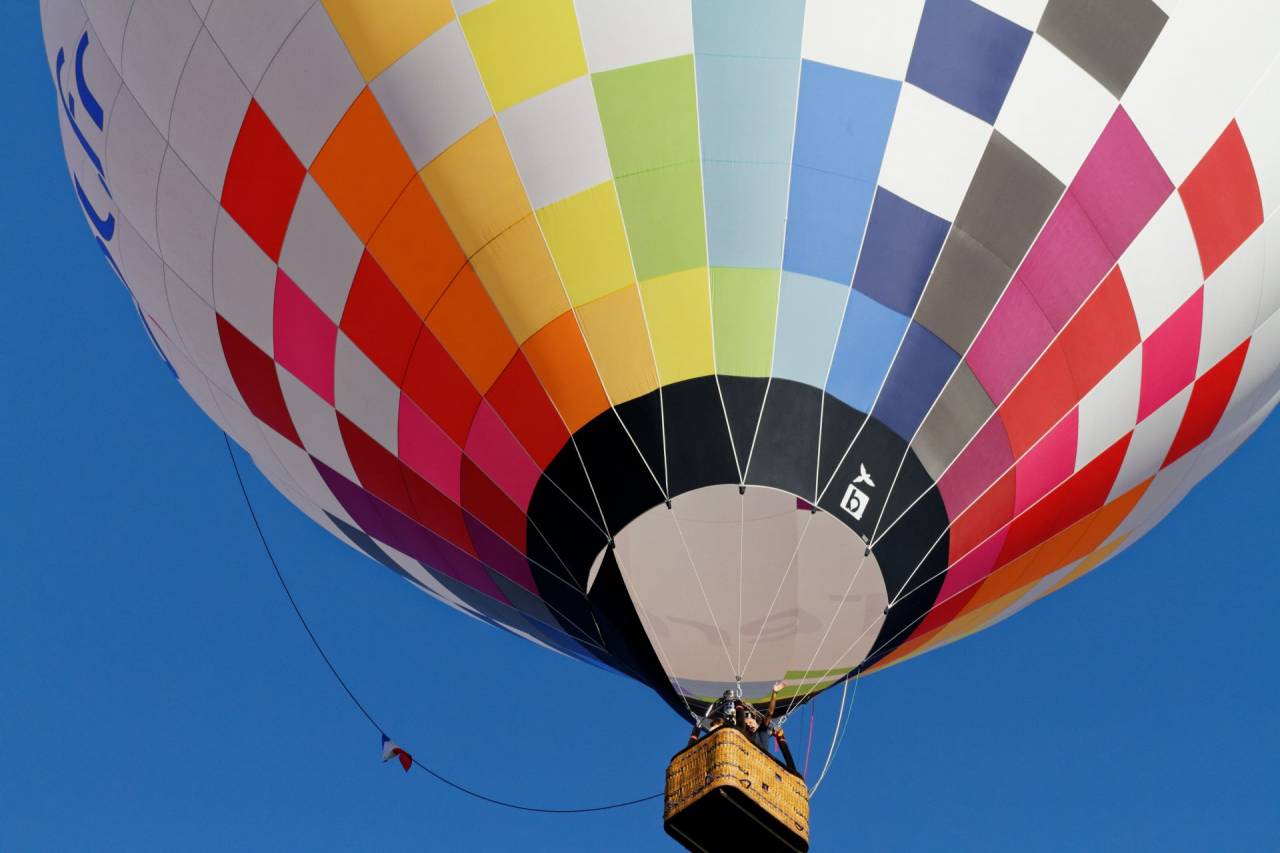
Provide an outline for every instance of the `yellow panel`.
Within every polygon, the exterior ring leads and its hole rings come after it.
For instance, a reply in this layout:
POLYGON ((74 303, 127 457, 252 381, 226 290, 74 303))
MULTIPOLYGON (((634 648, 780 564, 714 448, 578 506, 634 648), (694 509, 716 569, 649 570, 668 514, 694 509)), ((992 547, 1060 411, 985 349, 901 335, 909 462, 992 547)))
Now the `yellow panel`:
POLYGON ((531 214, 490 243, 472 258, 471 263, 516 341, 521 343, 570 307, 535 219, 531 214))
POLYGON ((423 179, 465 253, 470 256, 510 226, 531 214, 526 194, 496 119, 492 117, 467 134, 420 171, 423 179))
POLYGON ((370 81, 454 17, 450 0, 323 0, 324 7, 366 81, 370 81))
POLYGON ((618 404, 636 398, 657 388, 654 362, 638 292, 635 287, 627 287, 578 308, 577 314, 598 373, 612 402, 618 404))
POLYGON ((661 384, 665 385, 713 373, 714 367, 711 337, 711 319, 708 288, 708 270, 704 267, 681 271, 642 282, 641 288, 661 384))
POLYGON ((575 307, 586 303, 633 283, 633 273, 630 254, 615 191, 612 182, 606 182, 543 208, 537 212, 545 237, 559 270, 561 278, 575 307))
POLYGON ((499 111, 586 73, 587 69, 572 0, 494 0, 496 1, 462 16, 460 20, 495 111, 499 111))

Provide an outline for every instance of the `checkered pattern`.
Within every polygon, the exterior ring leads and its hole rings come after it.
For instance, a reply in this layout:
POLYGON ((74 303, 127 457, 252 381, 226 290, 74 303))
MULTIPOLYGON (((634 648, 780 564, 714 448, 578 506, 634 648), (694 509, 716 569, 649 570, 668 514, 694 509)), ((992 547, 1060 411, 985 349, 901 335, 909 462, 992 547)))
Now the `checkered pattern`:
MULTIPOLYGON (((90 228, 135 297, 151 336, 194 400, 245 447, 275 485, 324 527, 452 605, 577 658, 593 656, 537 595, 556 569, 529 558, 527 512, 535 487, 572 436, 611 408, 696 377, 761 377, 801 382, 877 419, 909 444, 937 484, 950 522, 949 571, 936 605, 883 665, 971 634, 1083 575, 1147 530, 1260 423, 1280 394, 1280 282, 1274 209, 1280 201, 1280 77, 1274 69, 1280 11, 1186 0, 1170 12, 1152 0, 808 0, 418 0, 240 3, 96 4, 50 0, 41 9, 58 85, 65 151, 90 228), (77 89, 76 65, 99 102, 77 89)), ((726 403, 731 431, 750 440, 762 402, 745 419, 726 403)), ((662 451, 636 445, 650 471, 664 470, 662 451)), ((855 438, 831 435, 837 452, 855 438)))

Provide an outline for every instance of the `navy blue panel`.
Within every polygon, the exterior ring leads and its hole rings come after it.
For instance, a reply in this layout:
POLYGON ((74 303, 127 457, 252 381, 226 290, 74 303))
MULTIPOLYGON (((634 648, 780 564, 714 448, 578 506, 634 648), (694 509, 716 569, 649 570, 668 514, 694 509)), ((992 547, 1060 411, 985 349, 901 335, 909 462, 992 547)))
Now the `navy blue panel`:
POLYGON ((923 290, 949 229, 949 223, 880 187, 876 194, 854 280, 854 288, 903 315, 911 316, 923 290))
POLYGON ((959 360, 959 356, 939 338, 922 326, 913 322, 909 328, 873 413, 872 414, 905 440, 910 441, 928 411, 941 392, 959 360))
POLYGON ((907 81, 989 123, 995 122, 1028 45, 1031 32, 968 0, 927 0, 907 73, 907 81))

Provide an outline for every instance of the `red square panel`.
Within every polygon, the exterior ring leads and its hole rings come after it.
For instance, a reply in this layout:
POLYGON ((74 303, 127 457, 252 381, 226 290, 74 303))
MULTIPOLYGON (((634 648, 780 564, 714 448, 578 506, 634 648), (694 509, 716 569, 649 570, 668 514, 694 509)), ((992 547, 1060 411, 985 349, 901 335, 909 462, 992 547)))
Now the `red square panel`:
POLYGON ((369 492, 410 518, 414 517, 413 509, 401 470, 401 464, 397 458, 339 412, 337 416, 344 445, 361 485, 369 492))
POLYGON ((1120 269, 1116 266, 1063 331, 1058 343, 1065 355, 1078 392, 1082 396, 1086 394, 1141 342, 1141 336, 1128 292, 1120 269))
POLYGON ((1249 153, 1238 125, 1233 120, 1179 189, 1196 239, 1204 274, 1207 279, 1263 222, 1263 209, 1257 179, 1249 153))
POLYGON ((250 411, 255 417, 295 444, 302 444, 291 418, 280 385, 275 361, 253 343, 220 315, 217 315, 217 324, 224 357, 239 392, 250 411))
POLYGON ((424 328, 422 322, 410 304, 406 301, 370 254, 365 252, 357 269, 339 327, 385 374, 398 384, 402 382, 417 338, 424 328))
POLYGON ((486 396, 497 413, 539 466, 544 469, 569 439, 568 432, 522 352, 517 351, 486 396))
POLYGON ((255 101, 251 101, 235 144, 225 179, 221 202, 222 206, 272 260, 278 262, 288 225, 306 170, 287 143, 255 101))
POLYGON ((1217 426, 1225 411, 1240 375, 1250 341, 1246 341, 1203 374, 1194 384, 1187 409, 1162 467, 1167 466, 1206 440, 1217 426))
POLYGON ((404 392, 420 407, 425 414, 449 435, 457 445, 464 446, 476 411, 480 402, 480 394, 430 330, 423 329, 413 350, 402 387, 404 392))

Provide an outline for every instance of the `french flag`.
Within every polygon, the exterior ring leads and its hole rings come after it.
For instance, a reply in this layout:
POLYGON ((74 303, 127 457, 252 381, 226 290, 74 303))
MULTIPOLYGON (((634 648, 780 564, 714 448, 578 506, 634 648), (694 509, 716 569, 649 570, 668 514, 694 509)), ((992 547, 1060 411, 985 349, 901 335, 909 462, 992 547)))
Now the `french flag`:
POLYGON ((411 754, 401 748, 387 737, 384 733, 381 738, 382 744, 382 759, 385 763, 393 758, 397 758, 404 771, 408 772, 412 766, 413 760, 411 754))

